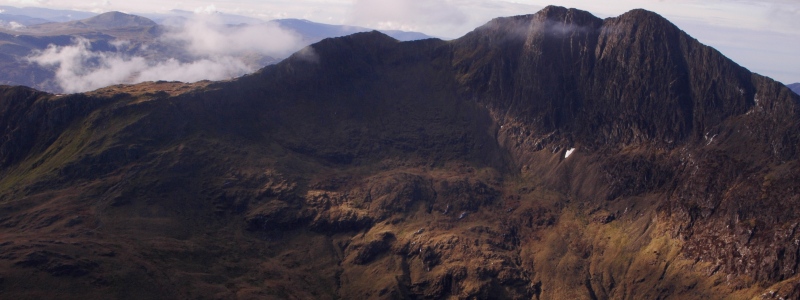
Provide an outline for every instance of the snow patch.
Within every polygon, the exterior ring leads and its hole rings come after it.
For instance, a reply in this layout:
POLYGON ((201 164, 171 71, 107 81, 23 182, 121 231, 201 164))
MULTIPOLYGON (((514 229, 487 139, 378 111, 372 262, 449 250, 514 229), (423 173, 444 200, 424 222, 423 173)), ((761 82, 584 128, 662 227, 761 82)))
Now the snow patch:
POLYGON ((708 146, 709 145, 713 142, 715 137, 717 137, 717 134, 714 135, 709 139, 707 135, 706 138, 708 141, 706 145, 708 146))
POLYGON ((564 158, 568 158, 575 150, 575 148, 570 148, 572 149, 567 150, 564 156, 564 158))

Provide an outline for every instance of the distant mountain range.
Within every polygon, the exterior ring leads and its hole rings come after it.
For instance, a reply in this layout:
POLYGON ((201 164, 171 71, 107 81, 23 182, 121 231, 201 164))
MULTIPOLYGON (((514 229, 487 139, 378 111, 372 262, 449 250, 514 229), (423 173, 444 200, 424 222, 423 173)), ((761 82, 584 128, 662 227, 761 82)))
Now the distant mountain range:
POLYGON ((31 25, 49 22, 65 22, 89 18, 98 15, 95 13, 71 10, 59 10, 43 8, 30 7, 20 8, 9 6, 0 6, 0 20, 5 21, 13 21, 18 20, 25 23, 22 25, 31 25))
MULTIPOLYGON (((85 79, 76 77, 87 72, 83 67, 112 69, 110 60, 127 63, 136 60, 142 60, 151 65, 161 65, 175 61, 184 66, 195 66, 197 62, 217 62, 216 66, 225 65, 234 65, 233 69, 224 72, 226 78, 239 76, 277 62, 294 52, 306 46, 326 38, 343 36, 373 30, 362 27, 322 24, 306 20, 292 19, 275 20, 266 22, 249 17, 218 13, 212 16, 213 23, 189 30, 187 26, 197 26, 194 12, 174 10, 166 14, 151 14, 147 17, 115 12, 99 14, 66 10, 56 10, 36 8, 17 8, 2 6, 0 16, 0 67, 7 71, 0 74, 0 84, 29 86, 54 93, 82 91, 114 83, 136 83, 139 71, 134 71, 121 82, 100 81, 96 84, 88 83, 79 87, 64 85, 85 79), (226 44, 241 48, 226 54, 225 58, 233 61, 217 61, 226 44), (246 34, 259 36, 237 42, 221 41, 230 36, 242 37, 246 34), (85 60, 72 66, 81 70, 66 70, 64 60, 85 60), (275 39, 286 44, 278 50, 270 48, 269 43, 279 44, 268 39, 275 39), (215 53, 204 53, 204 49, 195 49, 202 46, 214 47, 215 53), (39 59, 31 59, 44 53, 50 56, 39 59), (216 35, 202 31, 217 30, 216 35), (73 47, 71 51, 62 51, 67 47, 73 47), (78 53, 71 57, 65 57, 70 53, 78 53)), ((401 41, 432 38, 424 33, 387 30, 382 32, 401 41)), ((221 77, 207 78, 198 75, 187 78, 162 78, 170 80, 222 79, 221 77)), ((153 75, 146 80, 163 79, 153 75)))
MULTIPOLYGON (((360 32, 366 32, 374 30, 365 27, 338 25, 334 25, 318 23, 302 19, 278 19, 270 22, 278 25, 283 28, 296 32, 312 42, 316 42, 325 38, 345 36, 360 32)), ((378 30, 381 32, 400 41, 406 41, 427 39, 432 37, 420 32, 411 32, 395 30, 378 30)))
POLYGON ((15 31, 22 34, 35 35, 43 37, 61 35, 85 35, 90 33, 97 34, 105 34, 113 37, 122 38, 116 31, 118 30, 129 31, 132 29, 152 28, 159 25, 148 18, 117 12, 109 12, 84 19, 64 22, 49 22, 27 26, 15 31))
MULTIPOLYGON (((162 25, 176 25, 193 18, 197 15, 195 12, 183 10, 174 9, 164 13, 143 13, 138 15, 148 18, 162 25)), ((212 15, 223 23, 235 25, 240 24, 257 24, 262 23, 265 21, 260 19, 239 15, 217 12, 212 15)))
POLYGON ((798 94, 800 94, 800 83, 795 83, 787 85, 791 90, 798 94))

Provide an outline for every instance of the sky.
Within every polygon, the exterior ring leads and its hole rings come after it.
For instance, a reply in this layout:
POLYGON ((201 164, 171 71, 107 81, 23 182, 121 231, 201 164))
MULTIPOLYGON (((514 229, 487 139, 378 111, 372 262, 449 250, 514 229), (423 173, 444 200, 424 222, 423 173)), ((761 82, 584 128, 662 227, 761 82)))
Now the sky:
POLYGON ((65 0, 0 0, 0 4, 21 7, 29 6, 90 11, 99 13, 113 10, 131 13, 164 13, 174 9, 202 12, 214 11, 248 16, 266 20, 282 18, 300 18, 322 23, 355 25, 379 29, 396 29, 421 32, 443 38, 457 38, 496 17, 531 14, 548 5, 556 5, 586 10, 601 18, 613 17, 635 8, 643 8, 660 14, 703 43, 713 47, 746 68, 787 84, 800 81, 800 0, 621 0, 592 1, 588 0, 521 0, 517 1, 479 0, 232 0, 180 0, 174 1, 152 0, 101 0, 87 1, 65 0))

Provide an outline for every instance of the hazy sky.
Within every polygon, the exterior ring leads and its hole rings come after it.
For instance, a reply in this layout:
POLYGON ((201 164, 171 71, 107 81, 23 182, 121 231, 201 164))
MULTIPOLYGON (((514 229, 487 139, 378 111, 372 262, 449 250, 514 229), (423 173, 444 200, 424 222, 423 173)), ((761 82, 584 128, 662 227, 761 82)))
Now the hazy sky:
POLYGON ((195 11, 216 11, 255 17, 267 20, 278 18, 302 18, 325 23, 358 25, 380 29, 398 29, 424 32, 428 34, 446 38, 456 38, 485 23, 495 17, 534 13, 543 7, 550 4, 583 9, 603 18, 616 16, 634 8, 644 8, 659 13, 705 44, 712 46, 750 70, 785 83, 800 82, 800 0, 624 0, 606 0, 602 1, 576 0, 549 1, 541 0, 502 1, 482 0, 224 0, 182 0, 174 1, 152 0, 106 0, 86 1, 64 0, 0 0, 0 5, 23 6, 33 6, 101 12, 116 10, 132 13, 141 12, 166 12, 172 9, 195 11))

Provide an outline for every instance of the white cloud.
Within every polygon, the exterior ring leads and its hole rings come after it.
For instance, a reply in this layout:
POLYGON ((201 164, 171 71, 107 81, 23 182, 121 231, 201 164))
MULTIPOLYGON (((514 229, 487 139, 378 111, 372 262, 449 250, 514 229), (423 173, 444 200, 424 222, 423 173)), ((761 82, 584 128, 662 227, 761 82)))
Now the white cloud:
POLYGON ((216 6, 214 5, 208 5, 210 6, 203 7, 199 7, 194 10, 194 13, 197 14, 203 14, 210 15, 218 12, 216 6))
POLYGON ((14 21, 7 22, 3 21, 0 21, 0 27, 9 29, 12 30, 16 30, 23 29, 27 26, 24 26, 24 25, 14 21))
POLYGON ((189 52, 197 56, 237 55, 252 52, 278 57, 284 57, 299 49, 301 40, 295 33, 284 30, 274 24, 269 23, 232 27, 224 24, 214 15, 196 15, 196 17, 186 22, 181 27, 167 33, 165 39, 181 42, 189 52))
POLYGON ((45 50, 35 54, 28 59, 45 67, 55 67, 57 80, 60 86, 67 92, 75 92, 84 91, 126 81, 134 72, 138 66, 146 66, 146 62, 141 58, 126 59, 107 53, 91 51, 90 41, 80 38, 75 40, 75 45, 62 47, 50 46, 45 50))
POLYGON ((158 62, 149 60, 143 57, 127 57, 115 52, 108 52, 92 51, 90 41, 78 37, 73 45, 60 47, 52 45, 45 50, 30 57, 31 61, 47 67, 54 67, 56 71, 56 80, 65 92, 82 92, 120 83, 133 83, 160 80, 172 80, 188 82, 194 82, 206 79, 213 80, 220 80, 238 76, 253 70, 239 59, 231 56, 222 56, 215 59, 206 58, 184 63, 174 59, 158 62))
POLYGON ((65 92, 83 92, 115 84, 162 80, 193 82, 203 80, 223 80, 249 73, 264 66, 248 64, 245 59, 253 54, 275 57, 283 57, 300 48, 300 39, 293 34, 270 24, 233 27, 223 25, 212 18, 205 17, 187 21, 183 27, 174 28, 159 41, 180 46, 188 54, 178 58, 169 58, 155 59, 153 55, 143 56, 131 56, 123 54, 123 50, 131 46, 131 42, 124 40, 111 41, 111 45, 120 52, 93 51, 90 41, 83 38, 76 38, 71 46, 51 46, 28 57, 30 61, 54 70, 56 81, 65 92))
POLYGON ((25 28, 25 26, 17 22, 13 21, 12 20, 9 24, 11 28, 11 29, 15 30, 25 28))

